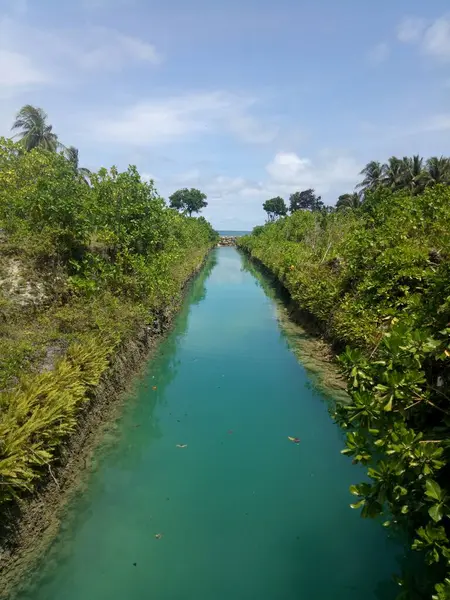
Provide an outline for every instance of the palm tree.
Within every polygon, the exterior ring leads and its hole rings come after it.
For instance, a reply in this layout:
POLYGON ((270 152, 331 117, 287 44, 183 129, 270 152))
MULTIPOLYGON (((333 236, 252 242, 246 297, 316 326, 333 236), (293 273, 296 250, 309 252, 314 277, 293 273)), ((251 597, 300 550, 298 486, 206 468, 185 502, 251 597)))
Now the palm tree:
POLYGON ((426 161, 426 184, 427 186, 441 183, 446 184, 450 184, 450 160, 442 156, 440 158, 436 157, 432 157, 426 161))
POLYGON ((384 173, 383 182, 385 186, 393 190, 397 190, 405 187, 405 178, 406 166, 405 162, 398 158, 394 156, 389 158, 388 162, 383 169, 384 173))
POLYGON ((339 197, 336 204, 336 210, 349 209, 354 209, 359 208, 362 204, 362 200, 359 193, 353 192, 355 193, 347 193, 340 196, 339 197))
POLYGON ((79 167, 79 153, 78 149, 73 146, 68 146, 70 147, 65 148, 65 153, 67 160, 71 163, 73 167, 75 172, 87 183, 89 183, 89 179, 92 173, 89 169, 83 167, 79 167))
POLYGON ((412 158, 408 157, 403 157, 402 161, 400 187, 409 189, 413 194, 417 194, 423 191, 425 184, 425 174, 423 166, 423 159, 418 155, 414 155, 412 158))
POLYGON ((20 136, 20 140, 26 151, 32 150, 33 148, 40 147, 50 151, 56 151, 59 145, 57 135, 52 132, 52 126, 47 124, 47 115, 43 109, 34 107, 30 105, 25 105, 20 109, 12 126, 12 130, 22 130, 16 135, 20 136))
POLYGON ((364 175, 363 181, 359 184, 356 187, 364 191, 373 190, 383 184, 384 172, 384 165, 377 161, 370 161, 366 166, 359 174, 364 175))

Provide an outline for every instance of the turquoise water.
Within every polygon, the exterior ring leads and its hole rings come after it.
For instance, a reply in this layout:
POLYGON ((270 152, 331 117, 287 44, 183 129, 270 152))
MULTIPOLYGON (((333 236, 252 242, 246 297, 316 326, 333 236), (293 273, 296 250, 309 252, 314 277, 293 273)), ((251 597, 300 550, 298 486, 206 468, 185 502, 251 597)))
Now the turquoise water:
POLYGON ((311 390, 306 372, 290 351, 277 322, 273 303, 251 273, 242 268, 243 259, 234 248, 219 248, 192 287, 171 335, 161 346, 117 425, 117 439, 109 451, 98 452, 96 469, 85 492, 74 500, 57 539, 21 598, 37 600, 256 600, 391 600, 396 594, 391 579, 402 551, 378 523, 363 520, 349 506, 348 486, 362 477, 362 472, 340 453, 343 436, 328 414, 326 402, 311 390), (300 444, 291 443, 287 436, 299 436, 300 444))

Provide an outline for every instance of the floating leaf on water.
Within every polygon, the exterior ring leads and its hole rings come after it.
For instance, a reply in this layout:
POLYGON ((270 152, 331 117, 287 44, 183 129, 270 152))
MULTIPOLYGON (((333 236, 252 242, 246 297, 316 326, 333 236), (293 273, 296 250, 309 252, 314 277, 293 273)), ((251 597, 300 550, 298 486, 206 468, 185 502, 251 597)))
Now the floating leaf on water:
POLYGON ((157 386, 152 386, 152 390, 157 390, 157 386))

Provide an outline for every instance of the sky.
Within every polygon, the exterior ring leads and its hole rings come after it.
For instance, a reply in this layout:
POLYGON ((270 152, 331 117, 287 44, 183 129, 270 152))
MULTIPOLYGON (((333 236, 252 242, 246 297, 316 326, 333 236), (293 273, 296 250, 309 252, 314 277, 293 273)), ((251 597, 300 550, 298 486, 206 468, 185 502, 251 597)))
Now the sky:
POLYGON ((63 144, 78 147, 81 165, 93 169, 115 165, 121 170, 134 163, 144 178, 153 179, 158 192, 165 198, 181 187, 197 187, 207 194, 209 204, 203 213, 218 229, 249 229, 265 220, 262 202, 279 194, 287 200, 292 192, 313 187, 327 204, 334 204, 340 194, 352 191, 365 164, 371 160, 385 161, 392 155, 448 155, 450 130, 450 6, 447 0, 379 0, 375 2, 349 0, 0 0, 0 135, 8 137, 15 114, 24 103, 42 107, 63 144))

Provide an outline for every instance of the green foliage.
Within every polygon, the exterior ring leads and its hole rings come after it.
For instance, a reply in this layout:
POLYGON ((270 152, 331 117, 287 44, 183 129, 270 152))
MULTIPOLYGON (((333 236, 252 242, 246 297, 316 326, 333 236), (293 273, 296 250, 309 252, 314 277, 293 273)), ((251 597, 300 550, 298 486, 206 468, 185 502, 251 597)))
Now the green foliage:
POLYGON ((387 163, 383 164, 376 161, 369 162, 360 173, 364 178, 357 188, 361 190, 364 197, 369 192, 382 188, 386 188, 392 191, 407 190, 414 195, 422 193, 425 188, 439 184, 450 184, 450 159, 445 157, 432 157, 425 162, 420 156, 398 158, 394 156, 390 157, 387 163))
POLYGON ((277 217, 282 216, 287 216, 287 207, 283 199, 279 196, 268 200, 263 203, 263 209, 267 212, 269 220, 272 221, 277 217))
POLYGON ((65 156, 39 146, 23 153, 23 145, 0 139, 0 277, 4 284, 0 293, 0 482, 0 503, 13 501, 34 488, 39 478, 49 473, 52 463, 58 456, 60 446, 75 427, 81 407, 108 367, 110 359, 123 343, 145 327, 151 327, 158 316, 177 303, 183 286, 219 237, 204 218, 187 217, 168 207, 150 183, 143 182, 134 166, 121 173, 115 167, 89 174, 89 186, 79 172, 77 152, 73 149, 65 156))
POLYGON ((87 210, 88 204, 89 190, 74 174, 72 166, 63 156, 50 151, 36 148, 26 153, 19 152, 18 145, 0 138, 0 221, 6 233, 26 236, 34 234, 41 239, 45 236, 61 255, 75 255, 82 250, 88 241, 91 227, 87 210))
POLYGON ((300 192, 296 192, 291 195, 289 200, 290 204, 289 209, 291 213, 300 210, 320 211, 325 207, 322 201, 320 196, 316 196, 314 189, 309 189, 300 192))
MULTIPOLYGON (((352 507, 361 510, 364 517, 385 516, 385 525, 397 524, 404 527, 411 539, 412 548, 422 554, 427 570, 424 598, 448 598, 450 574, 450 479, 449 475, 450 423, 450 187, 440 185, 426 187, 420 195, 415 190, 394 192, 374 184, 374 191, 366 192, 364 204, 356 211, 338 211, 332 214, 299 211, 287 218, 260 228, 254 234, 237 240, 240 246, 267 266, 281 281, 301 308, 309 312, 325 333, 342 351, 339 361, 347 380, 351 403, 338 405, 336 418, 346 432, 346 446, 343 452, 355 462, 366 465, 370 481, 352 487, 351 491, 357 498, 352 507)), ((372 164, 365 176, 376 182, 379 175, 378 164, 372 164)))
POLYGON ((356 193, 349 194, 348 193, 340 195, 336 204, 336 209, 340 210, 347 209, 356 209, 360 207, 362 202, 359 194, 355 192, 356 193))
POLYGON ((47 123, 47 115, 43 109, 34 107, 30 105, 25 105, 20 109, 12 126, 12 130, 20 130, 18 134, 20 137, 20 145, 27 151, 31 150, 38 147, 44 149, 55 152, 59 145, 57 135, 52 132, 52 126, 47 123))
POLYGON ((82 180, 88 183, 92 174, 89 169, 79 166, 79 153, 78 149, 73 146, 70 146, 64 149, 64 153, 67 159, 72 166, 76 174, 78 174, 82 180))
POLYGON ((186 212, 190 217, 193 212, 197 213, 207 206, 206 198, 207 196, 199 190, 194 188, 189 189, 186 188, 175 191, 169 198, 170 202, 170 207, 185 213, 186 212))
POLYGON ((36 479, 53 460, 57 447, 65 437, 73 431, 76 425, 76 415, 82 402, 86 400, 88 389, 96 386, 107 366, 107 358, 112 348, 105 345, 103 340, 93 338, 70 347, 65 358, 61 360, 53 371, 43 373, 38 376, 25 377, 18 388, 2 396, 1 401, 0 438, 2 442, 0 450, 0 479, 2 486, 0 493, 0 503, 19 497, 21 492, 32 490, 36 479))

